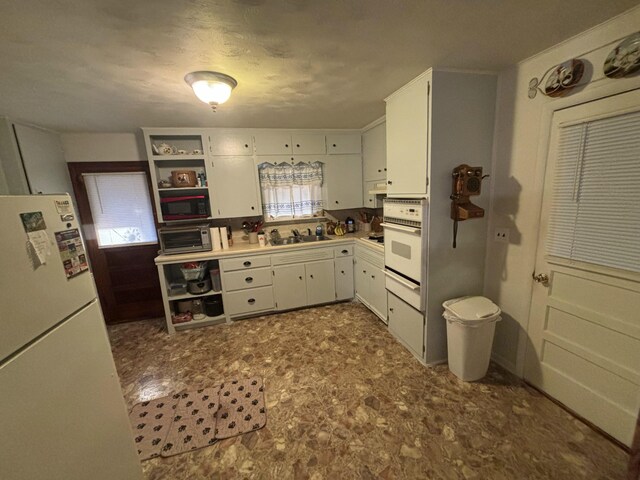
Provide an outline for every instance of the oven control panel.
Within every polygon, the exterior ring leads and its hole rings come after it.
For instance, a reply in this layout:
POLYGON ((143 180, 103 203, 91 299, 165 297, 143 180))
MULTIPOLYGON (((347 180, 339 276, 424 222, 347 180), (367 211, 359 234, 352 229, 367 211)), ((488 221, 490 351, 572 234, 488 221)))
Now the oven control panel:
POLYGON ((422 223, 423 219, 423 214, 425 199, 393 199, 384 199, 383 214, 385 222, 390 221, 394 223, 401 223, 397 220, 402 220, 409 221, 413 224, 418 223, 422 223))

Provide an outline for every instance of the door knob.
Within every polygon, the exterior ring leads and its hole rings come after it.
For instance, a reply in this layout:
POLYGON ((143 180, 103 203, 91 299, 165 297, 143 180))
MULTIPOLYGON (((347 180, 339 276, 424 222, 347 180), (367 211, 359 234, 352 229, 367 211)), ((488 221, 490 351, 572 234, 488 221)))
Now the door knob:
POLYGON ((540 283, 546 286, 549 282, 549 278, 548 275, 543 273, 537 274, 535 272, 532 274, 532 278, 533 278, 535 282, 540 283))

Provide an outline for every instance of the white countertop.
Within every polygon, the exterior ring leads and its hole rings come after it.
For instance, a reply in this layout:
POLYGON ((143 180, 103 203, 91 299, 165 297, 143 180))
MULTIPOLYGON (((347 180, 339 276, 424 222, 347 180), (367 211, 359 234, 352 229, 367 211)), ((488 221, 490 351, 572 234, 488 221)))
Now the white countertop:
POLYGON ((251 244, 247 241, 235 241, 233 246, 224 250, 191 253, 185 254, 166 255, 162 254, 155 258, 155 264, 165 264, 200 261, 251 254, 269 254, 296 249, 321 248, 352 243, 356 241, 361 244, 378 251, 384 252, 384 245, 367 240, 368 233, 360 232, 340 236, 330 235, 331 240, 275 246, 269 245, 261 248, 258 244, 251 244))

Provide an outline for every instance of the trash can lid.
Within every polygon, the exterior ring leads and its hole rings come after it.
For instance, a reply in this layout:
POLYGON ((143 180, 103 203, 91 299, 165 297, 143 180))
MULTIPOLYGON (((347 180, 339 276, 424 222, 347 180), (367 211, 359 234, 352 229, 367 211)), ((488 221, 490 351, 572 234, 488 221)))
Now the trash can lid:
POLYGON ((469 297, 464 297, 447 301, 443 303, 445 309, 457 317, 464 320, 480 320, 499 315, 501 311, 499 307, 486 297, 478 296, 471 296, 469 297))

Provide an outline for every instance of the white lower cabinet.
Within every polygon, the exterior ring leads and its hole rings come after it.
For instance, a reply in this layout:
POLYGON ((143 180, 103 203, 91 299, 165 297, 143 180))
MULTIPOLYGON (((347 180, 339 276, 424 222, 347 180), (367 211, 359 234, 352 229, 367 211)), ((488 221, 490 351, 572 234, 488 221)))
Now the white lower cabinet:
POLYGON ((335 277, 335 282, 336 300, 343 300, 352 299, 354 296, 354 269, 353 256, 338 258, 334 259, 335 277))
POLYGON ((356 297, 386 323, 387 321, 387 294, 385 286, 385 281, 383 269, 384 262, 382 252, 376 252, 370 249, 360 248, 356 249, 355 272, 355 283, 356 297))
POLYGON ((324 260, 305 264, 306 279, 307 304, 310 305, 332 302, 336 300, 336 295, 334 271, 334 260, 324 260))
POLYGON ((177 330, 263 314, 273 310, 281 311, 351 299, 354 295, 354 284, 353 245, 341 242, 337 245, 306 248, 293 248, 281 253, 240 255, 229 258, 197 258, 193 261, 209 262, 208 271, 219 266, 222 284, 222 292, 209 292, 200 295, 180 294, 170 295, 169 286, 182 278, 180 267, 184 261, 158 265, 166 314, 167 328, 170 334, 177 330), (183 324, 173 325, 172 320, 178 301, 209 297, 213 295, 221 296, 224 306, 224 314, 217 317, 208 317, 183 324))
POLYGON ((278 310, 285 310, 297 308, 307 305, 306 273, 304 264, 287 265, 277 266, 273 268, 273 279, 275 303, 278 310))
POLYGON ((336 301, 334 270, 333 260, 322 260, 309 263, 277 266, 273 269, 275 301, 277 310, 284 310, 336 301))
POLYGON ((423 358, 424 352, 424 316, 420 311, 416 310, 412 307, 390 292, 388 295, 388 326, 390 331, 398 340, 415 354, 419 358, 423 358))

